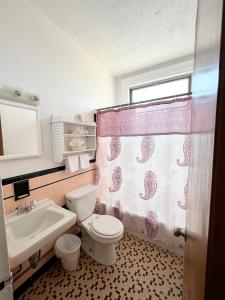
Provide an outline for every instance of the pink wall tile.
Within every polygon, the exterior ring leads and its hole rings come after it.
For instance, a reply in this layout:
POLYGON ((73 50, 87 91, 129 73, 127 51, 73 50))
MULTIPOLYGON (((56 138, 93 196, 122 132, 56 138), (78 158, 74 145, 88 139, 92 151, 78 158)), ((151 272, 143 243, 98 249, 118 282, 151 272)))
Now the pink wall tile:
MULTIPOLYGON (((31 201, 37 200, 37 201, 48 198, 51 199, 61 206, 65 204, 65 194, 75 188, 90 183, 94 183, 94 170, 95 164, 93 164, 88 168, 81 171, 87 173, 83 173, 82 174, 80 170, 72 175, 81 174, 74 177, 69 178, 72 174, 62 171, 30 179, 30 189, 38 188, 35 190, 30 192, 30 196, 14 202, 14 198, 7 199, 4 202, 5 213, 8 214, 15 210, 15 208, 21 205, 27 204, 31 201), (63 180, 59 182, 54 182, 58 180, 63 180), (49 184, 47 186, 43 186, 43 185, 49 184), (40 186, 44 187, 39 188, 40 186), (89 170, 89 172, 85 172, 89 170)), ((3 190, 4 198, 14 195, 13 186, 14 185, 11 184, 3 186, 3 190)))

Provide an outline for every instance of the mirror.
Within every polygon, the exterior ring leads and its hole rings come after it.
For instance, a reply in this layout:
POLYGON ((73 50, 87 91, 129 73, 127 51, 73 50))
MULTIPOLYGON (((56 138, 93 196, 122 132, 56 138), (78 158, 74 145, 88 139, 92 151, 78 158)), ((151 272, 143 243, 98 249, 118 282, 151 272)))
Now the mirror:
POLYGON ((40 155, 39 125, 39 108, 29 105, 7 101, 0 98, 0 160, 5 159, 24 157, 35 156, 40 155))

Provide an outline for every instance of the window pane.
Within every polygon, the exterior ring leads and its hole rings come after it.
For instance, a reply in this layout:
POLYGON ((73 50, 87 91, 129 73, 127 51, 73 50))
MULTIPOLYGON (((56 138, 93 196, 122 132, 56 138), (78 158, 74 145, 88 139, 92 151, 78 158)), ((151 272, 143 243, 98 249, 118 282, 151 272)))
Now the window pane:
POLYGON ((132 98, 132 102, 137 102, 154 99, 158 98, 187 93, 189 92, 189 78, 182 78, 184 79, 180 79, 163 83, 155 85, 142 87, 142 88, 133 89, 131 94, 132 98))

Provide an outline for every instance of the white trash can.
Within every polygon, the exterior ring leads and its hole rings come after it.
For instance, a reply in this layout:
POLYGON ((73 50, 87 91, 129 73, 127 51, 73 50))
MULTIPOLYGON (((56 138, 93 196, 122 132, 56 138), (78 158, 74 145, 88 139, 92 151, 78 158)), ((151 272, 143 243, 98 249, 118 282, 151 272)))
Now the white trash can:
POLYGON ((81 242, 80 238, 72 234, 64 234, 58 238, 55 244, 54 248, 56 256, 61 259, 61 261, 63 268, 67 271, 75 271, 77 268, 79 260, 80 254, 80 250, 81 242))

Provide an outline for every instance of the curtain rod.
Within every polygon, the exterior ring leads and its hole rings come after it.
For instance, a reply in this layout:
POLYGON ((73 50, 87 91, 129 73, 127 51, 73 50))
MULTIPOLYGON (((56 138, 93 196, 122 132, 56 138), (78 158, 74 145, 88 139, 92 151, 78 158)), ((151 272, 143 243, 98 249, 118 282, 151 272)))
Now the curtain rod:
POLYGON ((192 94, 192 92, 187 93, 180 94, 169 96, 163 97, 147 100, 142 101, 138 102, 123 104, 111 106, 97 109, 97 112, 102 110, 118 108, 128 106, 136 105, 145 103, 155 101, 163 100, 173 98, 177 98, 187 96, 191 96, 192 94))

